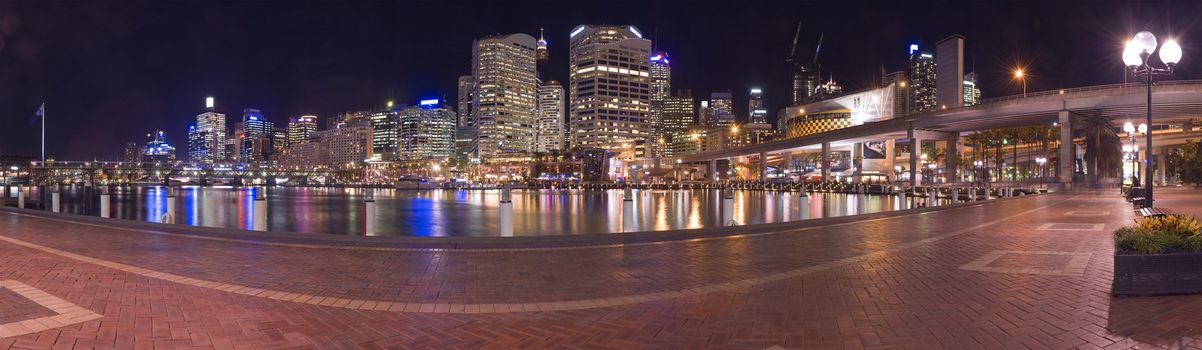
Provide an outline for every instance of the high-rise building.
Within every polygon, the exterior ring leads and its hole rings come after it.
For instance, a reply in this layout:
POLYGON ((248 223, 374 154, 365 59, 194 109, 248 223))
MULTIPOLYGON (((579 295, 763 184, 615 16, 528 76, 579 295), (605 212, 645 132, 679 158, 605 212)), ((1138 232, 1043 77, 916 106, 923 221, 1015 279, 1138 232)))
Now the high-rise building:
POLYGON ((652 136, 656 141, 653 153, 662 154, 665 147, 658 147, 662 140, 666 142, 663 128, 664 118, 664 103, 670 97, 671 91, 671 73, 670 58, 666 52, 657 52, 650 57, 650 75, 651 79, 650 102, 650 121, 652 132, 652 136))
POLYGON ((475 118, 473 134, 473 153, 476 157, 486 159, 496 157, 503 153, 520 153, 534 151, 535 115, 537 95, 536 40, 528 34, 511 34, 478 39, 473 46, 473 60, 472 69, 476 84, 471 110, 475 118))
POLYGON ((535 151, 540 152, 547 152, 565 149, 564 136, 564 90, 561 83, 552 80, 540 85, 538 93, 538 115, 535 151))
POLYGON ((768 122, 767 116, 768 112, 763 103, 763 94, 762 89, 757 88, 750 89, 748 108, 748 122, 754 124, 767 124, 768 122))
POLYGON ((158 130, 146 136, 152 138, 146 145, 142 153, 142 162, 157 162, 174 161, 176 157, 175 153, 176 149, 167 142, 165 132, 161 130, 158 130))
POLYGON ((815 65, 803 64, 796 64, 793 79, 793 85, 792 104, 795 105, 806 103, 811 100, 820 84, 820 70, 815 65))
POLYGON ((317 128, 317 117, 312 115, 304 115, 290 120, 287 126, 287 140, 288 146, 305 142, 315 135, 317 128))
POLYGON ((909 96, 909 85, 907 73, 904 71, 895 71, 885 75, 882 80, 882 86, 887 86, 891 84, 895 84, 893 100, 894 116, 900 116, 905 114, 910 110, 909 105, 910 101, 909 96))
POLYGON ((455 122, 456 116, 454 111, 443 107, 438 99, 421 100, 419 106, 406 108, 399 111, 400 118, 399 139, 400 137, 399 157, 403 160, 443 160, 453 156, 455 145, 455 122))
POLYGON ((977 83, 977 76, 975 72, 971 72, 964 75, 964 79, 963 83, 964 89, 964 97, 963 95, 964 106, 971 106, 980 103, 981 92, 977 83))
POLYGON ((725 92, 716 92, 712 93, 708 105, 710 109, 706 125, 710 127, 727 127, 736 123, 735 113, 733 111, 733 100, 731 92, 727 91, 725 92))
POLYGON ((316 132, 320 141, 319 148, 321 152, 320 158, 322 165, 338 168, 352 168, 360 166, 372 156, 373 144, 373 133, 370 123, 345 123, 340 127, 316 132))
POLYGON ((955 108, 964 106, 964 87, 963 83, 964 69, 964 37, 956 34, 944 39, 937 44, 936 55, 936 103, 939 108, 955 108))
POLYGON ((196 154, 203 156, 192 160, 205 163, 212 163, 225 161, 227 157, 226 149, 228 128, 227 130, 226 125, 225 114, 215 112, 215 99, 209 96, 206 100, 206 112, 197 115, 196 128, 198 132, 203 134, 204 141, 198 145, 198 149, 194 150, 189 149, 189 154, 196 154))
POLYGON ((918 51, 918 45, 913 43, 910 47, 909 74, 909 87, 911 98, 910 108, 912 112, 924 112, 937 110, 938 106, 936 100, 936 63, 934 55, 929 52, 923 51, 918 51))
POLYGON ((647 157, 646 144, 652 130, 650 120, 650 61, 651 41, 643 38, 641 32, 633 26, 597 25, 579 25, 570 32, 568 95, 570 120, 569 130, 571 143, 575 147, 604 149, 615 153, 621 160, 647 157))
POLYGON ((398 134, 399 118, 398 112, 403 106, 394 106, 393 101, 388 101, 385 106, 385 109, 372 112, 369 117, 370 123, 373 131, 372 146, 373 148, 371 161, 393 161, 398 159, 398 146, 399 138, 398 134))
POLYGON ((473 76, 469 75, 459 76, 457 85, 458 89, 457 104, 457 127, 462 128, 471 128, 474 123, 474 119, 471 114, 472 112, 472 102, 475 89, 475 81, 473 76))
POLYGON ((679 89, 675 95, 666 99, 663 104, 663 113, 662 136, 666 138, 666 142, 669 146, 664 151, 664 157, 672 157, 677 155, 671 145, 677 144, 678 139, 685 137, 689 128, 694 126, 695 111, 694 106, 695 102, 690 90, 686 89, 679 89))
POLYGON ((243 110, 242 122, 236 123, 233 140, 236 160, 243 163, 258 163, 270 161, 274 154, 274 123, 268 120, 258 109, 249 108, 243 110))
POLYGON ((142 147, 136 142, 129 142, 125 144, 124 155, 124 162, 129 163, 138 163, 142 162, 142 147))
POLYGON ((188 159, 190 162, 203 163, 208 159, 211 148, 206 147, 206 140, 210 138, 209 132, 205 130, 199 129, 194 125, 190 125, 189 128, 187 137, 188 141, 187 145, 188 149, 188 159))

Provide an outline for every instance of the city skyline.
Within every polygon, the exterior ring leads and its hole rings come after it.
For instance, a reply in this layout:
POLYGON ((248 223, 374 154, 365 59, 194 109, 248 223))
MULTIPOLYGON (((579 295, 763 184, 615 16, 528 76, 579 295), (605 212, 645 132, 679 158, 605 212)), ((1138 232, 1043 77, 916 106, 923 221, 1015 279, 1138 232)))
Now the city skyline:
MULTIPOLYGON (((673 55, 673 89, 692 89, 696 97, 731 90, 735 115, 747 116, 747 90, 763 88, 770 121, 775 122, 776 111, 788 105, 791 77, 785 60, 797 21, 803 21, 797 50, 807 57, 820 33, 826 35, 819 60, 824 80, 831 76, 848 91, 861 90, 880 80, 880 66, 889 72, 905 68, 910 43, 934 52, 934 43, 950 34, 966 36, 965 58, 974 64, 984 98, 1020 93, 1008 75, 1013 64, 1026 64, 1030 91, 1122 82, 1121 59, 1113 52, 1130 33, 1146 28, 1179 36, 1188 55, 1200 29, 1186 14, 1197 13, 1198 4, 1171 3, 1118 5, 1116 9, 1099 9, 1080 4, 1054 4, 1050 7, 1081 12, 1073 21, 1056 22, 1049 11, 1023 11, 1030 3, 974 4, 958 11, 942 9, 940 4, 882 5, 899 10, 905 20, 865 15, 833 27, 833 19, 802 15, 806 9, 838 14, 839 5, 758 3, 727 12, 737 26, 694 28, 689 9, 689 2, 657 2, 638 12, 633 2, 583 15, 571 7, 548 3, 488 4, 491 10, 462 14, 477 19, 448 32, 423 30, 419 22, 391 23, 399 18, 362 12, 379 4, 389 9, 435 12, 454 6, 422 3, 287 4, 279 7, 260 4, 215 5, 187 3, 171 7, 143 4, 121 12, 113 5, 91 4, 80 10, 59 2, 0 5, 24 24, 8 25, 0 57, 5 63, 2 85, 28 87, 0 92, 0 107, 10 128, 5 128, 0 154, 36 155, 36 126, 27 123, 42 100, 47 104, 49 136, 65 140, 48 143, 48 156, 63 159, 120 158, 120 145, 153 130, 164 129, 177 147, 186 144, 186 128, 201 110, 196 102, 202 96, 218 97, 217 111, 231 116, 246 108, 259 108, 267 118, 281 124, 300 115, 318 115, 324 120, 339 113, 379 105, 385 100, 414 101, 423 98, 456 99, 456 77, 470 73, 470 45, 472 40, 499 33, 522 33, 534 36, 544 27, 552 59, 546 78, 567 82, 568 32, 578 24, 632 24, 643 30, 656 49, 673 55), (211 23, 228 25, 266 13, 273 13, 262 30, 205 30, 181 28, 176 22, 195 17, 211 23), (57 28, 40 27, 34 13, 80 17, 82 24, 57 28), (93 36, 83 32, 97 20, 127 19, 126 28, 93 36), (1027 15, 996 23, 973 21, 977 9, 1027 15), (174 48, 166 37, 182 33, 199 38, 191 47, 174 48), (75 43, 50 50, 36 41, 63 41, 69 35, 75 43), (1067 44, 1072 51, 1057 60, 1043 53, 1067 44), (317 24, 312 6, 328 9, 329 23, 317 24), (480 20, 495 10, 513 14, 511 20, 480 20), (194 57, 202 52, 220 52, 209 60, 194 57), (251 33, 247 39, 228 38, 229 33, 251 33), (364 45, 364 53, 348 54, 346 49, 364 45), (1008 26, 1003 30, 983 28, 992 24, 1008 26), (156 25, 168 33, 147 32, 156 25), (302 30, 296 36, 284 35, 288 30, 302 30), (946 23, 927 23, 946 16, 946 23), (271 40, 296 37, 277 44, 271 40)), ((1179 66, 1178 79, 1197 78, 1198 68, 1179 66)))

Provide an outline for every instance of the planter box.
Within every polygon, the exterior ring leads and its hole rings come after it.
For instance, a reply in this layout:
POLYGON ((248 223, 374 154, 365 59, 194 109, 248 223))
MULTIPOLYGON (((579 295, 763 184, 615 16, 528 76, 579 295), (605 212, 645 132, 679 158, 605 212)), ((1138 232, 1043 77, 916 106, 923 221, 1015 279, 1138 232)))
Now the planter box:
POLYGON ((1112 292, 1116 296, 1140 296, 1202 293, 1202 253, 1171 253, 1167 254, 1146 255, 1140 254, 1115 254, 1114 259, 1114 276, 1112 292))

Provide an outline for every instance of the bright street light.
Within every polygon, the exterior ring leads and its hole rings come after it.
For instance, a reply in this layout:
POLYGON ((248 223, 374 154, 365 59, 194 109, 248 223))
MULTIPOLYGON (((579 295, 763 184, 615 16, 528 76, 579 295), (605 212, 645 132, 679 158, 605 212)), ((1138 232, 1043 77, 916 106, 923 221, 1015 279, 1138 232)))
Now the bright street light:
POLYGON ((1027 93, 1027 86, 1025 78, 1024 71, 1020 68, 1021 69, 1016 69, 1014 73, 1015 78, 1021 81, 1022 82, 1023 90, 1023 96, 1026 97, 1027 93))
MULTIPOLYGON (((1154 77, 1159 76, 1170 76, 1175 66, 1182 57, 1182 51, 1178 42, 1174 39, 1169 39, 1160 46, 1159 53, 1160 60, 1164 63, 1165 67, 1157 67, 1152 65, 1149 58, 1157 51, 1157 40, 1154 34, 1147 31, 1141 31, 1128 41, 1122 55, 1123 60, 1136 78, 1145 78, 1147 95, 1146 114, 1146 123, 1139 128, 1131 128, 1146 134, 1145 139, 1146 145, 1144 149, 1149 152, 1149 156, 1144 158, 1144 169, 1151 169, 1152 136, 1149 131, 1152 124, 1152 92, 1154 77)), ((1144 200, 1142 207, 1147 208, 1153 206, 1153 176, 1144 176, 1144 200)))

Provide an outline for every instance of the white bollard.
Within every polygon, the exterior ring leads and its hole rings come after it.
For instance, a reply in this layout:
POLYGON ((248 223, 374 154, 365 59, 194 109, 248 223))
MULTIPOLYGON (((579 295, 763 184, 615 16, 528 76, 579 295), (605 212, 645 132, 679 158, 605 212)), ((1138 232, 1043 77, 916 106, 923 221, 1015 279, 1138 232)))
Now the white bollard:
POLYGON ((623 191, 623 201, 625 202, 629 202, 633 201, 633 194, 632 190, 628 185, 623 191))
POLYGON ((162 223, 172 224, 176 221, 174 219, 175 217, 174 213, 175 203, 175 197, 174 193, 169 186, 164 186, 164 189, 167 193, 165 212, 162 219, 162 223))
MULTIPOLYGON (((265 187, 258 187, 255 192, 255 197, 253 203, 253 210, 254 214, 253 223, 253 230, 260 231, 267 231, 267 205, 265 197, 265 187)), ((369 232, 374 232, 374 202, 366 202, 366 209, 368 214, 365 221, 367 223, 369 232)))
POLYGON ((18 186, 17 189, 18 204, 18 208, 24 209, 23 208, 25 207, 24 202, 25 204, 25 193, 22 186, 18 186))
POLYGON ((730 226, 737 225, 733 219, 733 208, 734 200, 732 191, 727 190, 723 190, 722 208, 722 226, 730 226))
MULTIPOLYGON (((502 237, 513 237, 513 204, 511 200, 508 200, 507 196, 503 196, 499 206, 500 226, 500 233, 502 237)), ((503 194, 507 193, 508 189, 507 188, 503 190, 503 194)))
MULTIPOLYGON (((365 236, 376 236, 376 209, 374 199, 374 193, 368 191, 368 195, 364 198, 364 208, 365 236)), ((265 200, 256 199, 256 226, 258 226, 259 218, 261 217, 263 221, 262 228, 256 228, 256 230, 266 230, 266 204, 265 200), (263 214, 259 216, 260 207, 262 207, 263 214)))
POLYGON ((52 191, 51 197, 52 199, 52 212, 56 213, 60 212, 60 194, 58 190, 57 185, 52 191))
POLYGON ((100 195, 100 218, 110 218, 110 198, 109 189, 106 185, 106 187, 102 189, 102 193, 100 195))
POLYGON ((634 203, 631 199, 628 198, 623 201, 622 208, 623 206, 622 221, 622 232, 635 232, 634 203))

